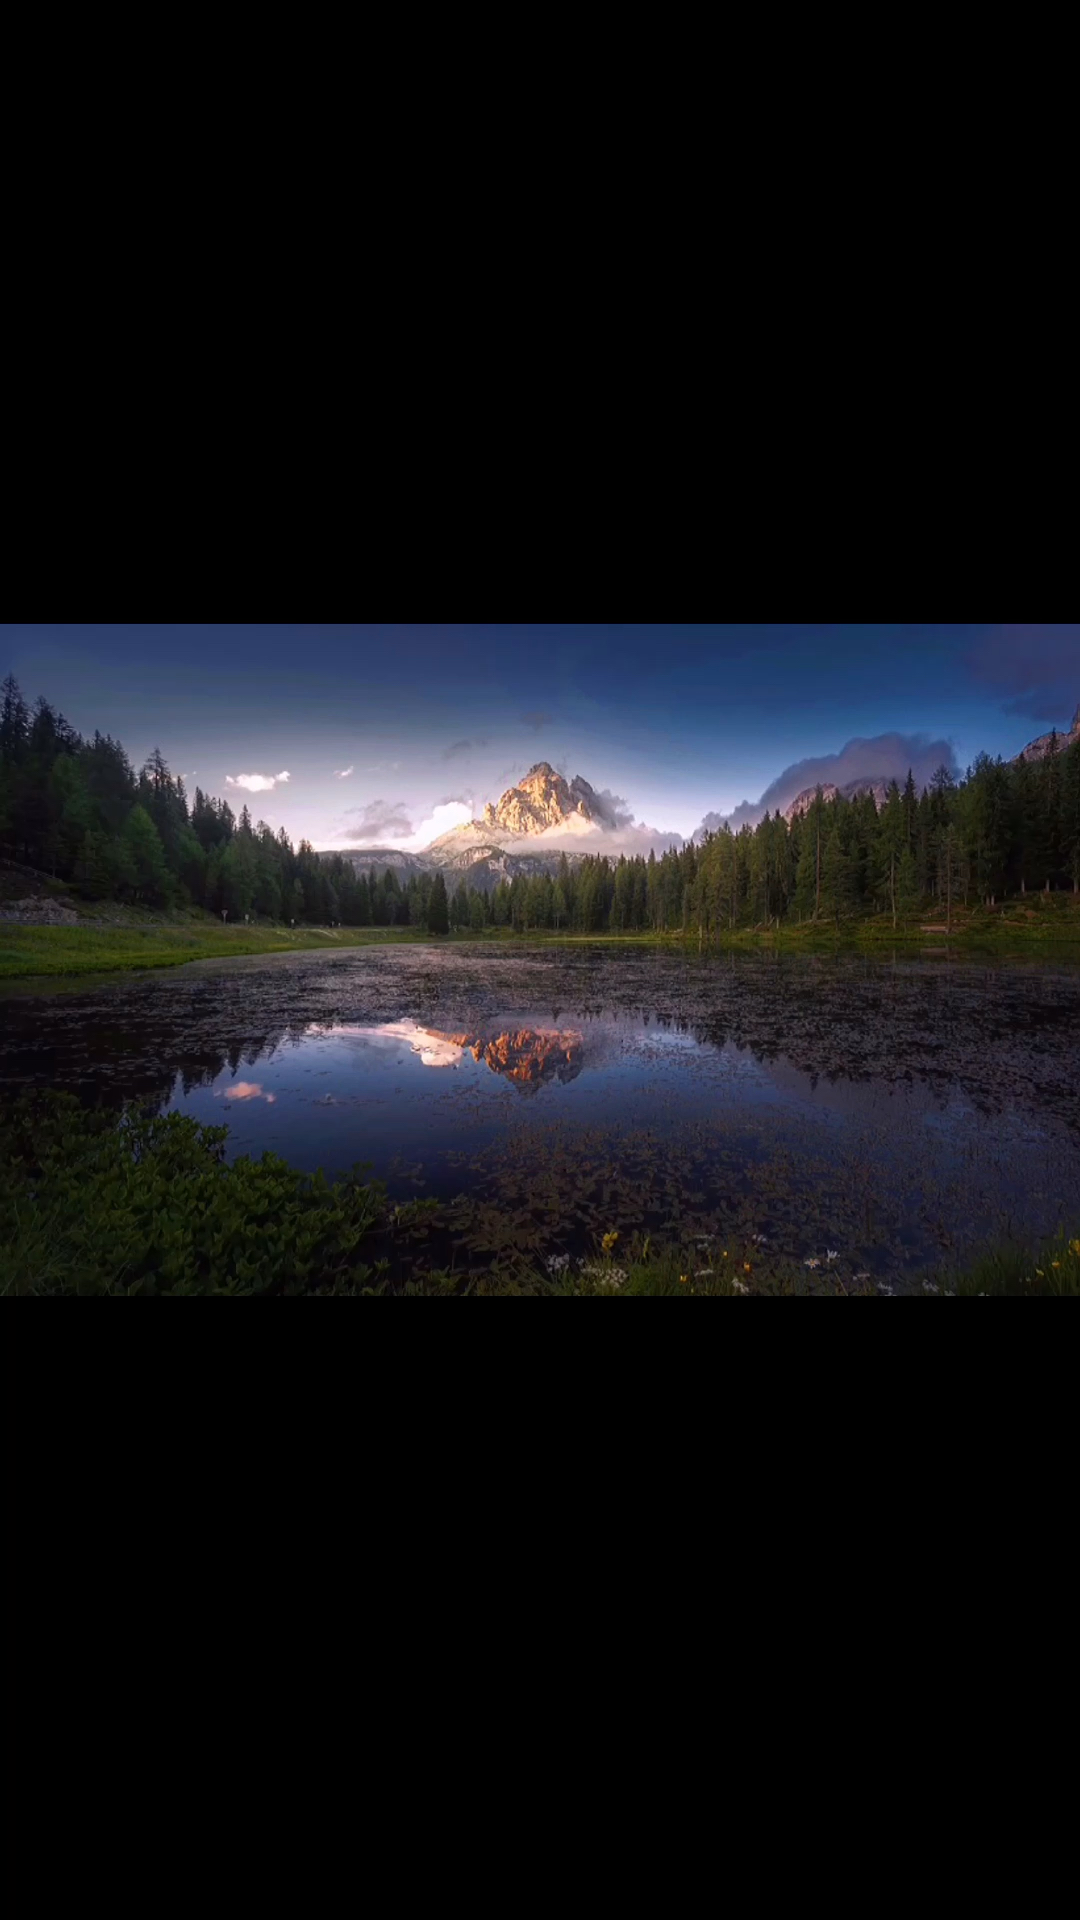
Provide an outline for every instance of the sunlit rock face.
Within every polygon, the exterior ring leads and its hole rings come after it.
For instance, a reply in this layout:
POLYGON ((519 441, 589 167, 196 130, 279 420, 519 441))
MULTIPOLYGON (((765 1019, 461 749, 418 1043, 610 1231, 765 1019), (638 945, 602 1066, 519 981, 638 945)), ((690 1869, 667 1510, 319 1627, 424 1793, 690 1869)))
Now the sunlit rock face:
POLYGON ((600 818, 595 792, 587 781, 577 776, 569 783, 545 761, 535 765, 518 785, 507 790, 496 805, 487 804, 484 813, 484 824, 516 834, 541 833, 576 816, 592 821, 600 818))
MULTIPOLYGON (((427 1028, 410 1019, 373 1026, 310 1024, 305 1031, 311 1037, 405 1043, 425 1066, 439 1069, 456 1068, 466 1050, 493 1072, 510 1079, 521 1091, 532 1091, 553 1080, 567 1082, 577 1077, 584 1064, 584 1038, 578 1030, 528 1027, 496 1033, 448 1032, 427 1028)), ((244 1092, 231 1097, 255 1097, 262 1089, 241 1083, 244 1092)))
POLYGON ((1047 758, 1053 753, 1065 751, 1080 741, 1080 705, 1078 705, 1070 731, 1046 734, 1031 742, 1017 758, 1021 761, 1037 761, 1047 758))
POLYGON ((584 1063, 584 1046, 582 1034, 572 1030, 544 1030, 524 1028, 516 1031, 508 1031, 487 1039, 467 1035, 451 1036, 455 1044, 470 1048, 475 1060, 484 1062, 490 1070, 508 1078, 523 1090, 533 1089, 550 1080, 569 1081, 579 1074, 584 1063))

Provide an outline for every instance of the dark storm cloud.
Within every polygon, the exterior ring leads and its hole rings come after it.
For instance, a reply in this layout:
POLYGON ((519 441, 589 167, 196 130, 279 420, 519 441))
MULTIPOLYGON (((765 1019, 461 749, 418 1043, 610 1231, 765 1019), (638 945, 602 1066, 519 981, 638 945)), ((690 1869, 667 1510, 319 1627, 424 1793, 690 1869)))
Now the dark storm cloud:
POLYGON ((347 823, 342 834, 345 839, 358 842, 403 839, 411 837, 415 829, 403 803, 389 803, 377 798, 361 808, 348 809, 345 816, 347 823))
POLYGON ((820 784, 841 787, 860 780, 904 782, 910 769, 919 790, 926 786, 939 766, 946 765, 955 775, 959 771, 950 741, 932 740, 925 736, 888 733, 869 739, 853 738, 837 753, 808 758, 789 766, 766 790, 756 804, 744 800, 730 815, 707 814, 697 832, 716 831, 725 820, 736 832, 743 824, 756 825, 767 811, 783 810, 801 793, 820 784))

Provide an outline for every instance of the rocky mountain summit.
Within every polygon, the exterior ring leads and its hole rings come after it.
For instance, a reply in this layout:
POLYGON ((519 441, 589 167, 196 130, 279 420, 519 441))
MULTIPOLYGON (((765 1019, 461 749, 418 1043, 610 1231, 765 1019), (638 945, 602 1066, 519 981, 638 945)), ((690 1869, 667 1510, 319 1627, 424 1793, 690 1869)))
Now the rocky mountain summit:
POLYGON ((1080 705, 1077 706, 1070 732, 1054 732, 1041 736, 1029 744, 1017 757, 1018 761, 1030 762, 1048 758, 1052 753, 1063 752, 1080 742, 1080 705))
POLYGON ((456 884, 459 879, 480 890, 491 891, 500 880, 556 873, 562 856, 574 863, 582 858, 584 850, 563 853, 553 848, 522 849, 521 842, 558 827, 587 836, 590 828, 608 825, 600 797, 580 775, 569 782, 546 762, 535 764, 519 784, 506 790, 496 805, 486 805, 483 818, 457 826, 430 843, 421 853, 407 853, 384 847, 339 850, 358 872, 381 871, 390 865, 401 874, 439 870, 456 884))
POLYGON ((545 761, 534 765, 518 785, 507 790, 496 805, 485 806, 483 824, 489 828, 500 828, 515 835, 540 833, 563 824, 574 815, 602 825, 602 816, 595 790, 579 775, 569 783, 545 761))
MULTIPOLYGON (((879 810, 885 805, 888 797, 888 786, 884 781, 860 780, 849 783, 842 788, 830 783, 822 783, 821 790, 824 802, 828 803, 842 797, 849 800, 871 794, 879 810)), ((784 819, 789 823, 806 813, 814 803, 818 790, 817 786, 802 791, 784 811, 784 819)))

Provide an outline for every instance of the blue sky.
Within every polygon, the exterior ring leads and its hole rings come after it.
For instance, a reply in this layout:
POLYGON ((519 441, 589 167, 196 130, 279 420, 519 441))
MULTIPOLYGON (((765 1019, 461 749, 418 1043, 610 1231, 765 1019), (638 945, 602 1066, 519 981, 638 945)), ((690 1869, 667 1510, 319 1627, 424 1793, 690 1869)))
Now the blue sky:
MULTIPOLYGON (((885 756, 903 757, 918 735, 950 748, 962 768, 982 749, 1008 757, 1053 723, 1066 727, 1080 698, 1080 625, 186 625, 6 625, 0 626, 0 675, 13 670, 30 699, 43 692, 81 730, 120 736, 137 766, 156 744, 193 791, 195 783, 320 846, 385 841, 414 844, 476 811, 541 758, 622 798, 638 822, 688 835, 707 816, 758 799, 793 763, 836 755, 849 741, 898 734, 885 756), (275 783, 257 791, 229 784, 252 776, 275 783)), ((858 753, 843 766, 863 771, 858 753)))

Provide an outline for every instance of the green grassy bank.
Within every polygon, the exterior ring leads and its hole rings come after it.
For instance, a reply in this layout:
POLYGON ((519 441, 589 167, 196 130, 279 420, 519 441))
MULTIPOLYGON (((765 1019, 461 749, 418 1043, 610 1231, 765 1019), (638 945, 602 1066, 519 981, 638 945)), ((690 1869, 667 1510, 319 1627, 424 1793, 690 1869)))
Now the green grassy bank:
POLYGON ((0 979, 96 974, 171 967, 195 960, 307 950, 329 950, 427 938, 417 929, 326 929, 264 925, 228 927, 205 916, 192 915, 109 927, 22 926, 0 921, 0 979))
MULTIPOLYGON (((368 1180, 362 1169, 334 1182, 301 1174, 275 1155, 224 1164, 225 1127, 206 1127, 184 1116, 150 1117, 84 1109, 69 1095, 24 1096, 0 1114, 0 1295, 361 1295, 601 1297, 872 1296, 890 1291, 866 1274, 845 1274, 820 1261, 796 1262, 762 1244, 692 1240, 663 1248, 598 1221, 591 1254, 574 1259, 562 1254, 542 1263, 508 1255, 482 1263, 466 1250, 434 1200, 392 1204, 382 1184, 368 1180)), ((1080 1237, 1063 1237, 1042 1249, 998 1249, 969 1271, 926 1275, 924 1295, 1080 1296, 1080 1237)))
MULTIPOLYGON (((105 907, 74 926, 27 926, 0 920, 0 980, 105 974, 181 965, 187 961, 305 950, 327 950, 433 939, 423 928, 325 928, 264 923, 227 925, 198 910, 156 913, 105 907)), ((519 941, 531 944, 669 947, 684 952, 769 951, 795 953, 918 951, 949 946, 958 951, 1080 951, 1080 897, 1057 894, 1028 896, 995 909, 955 913, 951 928, 923 916, 894 927, 890 916, 843 921, 838 925, 809 922, 711 933, 574 933, 533 930, 517 933, 508 928, 450 934, 450 941, 505 945, 519 941)))

